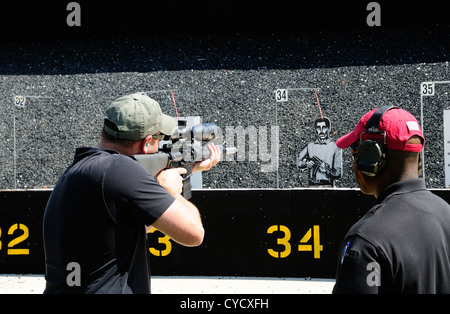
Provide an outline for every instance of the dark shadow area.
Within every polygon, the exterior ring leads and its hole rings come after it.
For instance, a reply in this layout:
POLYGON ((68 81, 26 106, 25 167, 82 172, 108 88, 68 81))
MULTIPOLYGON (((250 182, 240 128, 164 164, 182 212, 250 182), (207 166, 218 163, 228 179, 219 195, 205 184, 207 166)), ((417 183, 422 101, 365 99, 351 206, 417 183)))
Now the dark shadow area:
POLYGON ((148 37, 131 37, 45 41, 5 42, 0 45, 0 74, 11 75, 45 75, 114 72, 135 72, 232 69, 250 70, 255 69, 282 69, 325 68, 366 65, 387 65, 444 62, 449 60, 449 26, 420 26, 372 29, 312 31, 272 33, 221 33, 217 34, 195 33, 187 34, 155 35, 148 37))
POLYGON ((448 61, 449 27, 445 9, 439 9, 440 4, 428 1, 426 5, 418 1, 378 1, 381 7, 381 27, 368 27, 366 20, 369 12, 366 7, 369 1, 281 1, 265 3, 240 3, 236 1, 162 2, 138 0, 115 3, 103 1, 77 1, 81 9, 81 26, 67 26, 66 18, 72 12, 65 7, 69 2, 56 3, 48 1, 15 1, 3 2, 0 6, 0 28, 2 33, 0 47, 0 74, 13 75, 67 74, 109 72, 147 72, 151 71, 237 69, 288 69, 354 66, 363 65, 386 65, 410 63, 427 63, 448 61))

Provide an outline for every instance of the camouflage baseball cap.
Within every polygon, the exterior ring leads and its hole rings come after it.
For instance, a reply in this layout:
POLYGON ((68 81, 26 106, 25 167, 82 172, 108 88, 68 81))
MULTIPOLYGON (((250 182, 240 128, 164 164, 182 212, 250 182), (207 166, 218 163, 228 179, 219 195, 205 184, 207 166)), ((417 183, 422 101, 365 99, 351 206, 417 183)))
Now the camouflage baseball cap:
POLYGON ((104 123, 103 127, 106 132, 117 139, 132 140, 139 140, 144 138, 148 135, 154 135, 159 132, 165 135, 171 135, 176 126, 175 120, 171 117, 162 113, 159 103, 147 96, 142 94, 131 94, 119 98, 112 102, 105 112, 104 123))

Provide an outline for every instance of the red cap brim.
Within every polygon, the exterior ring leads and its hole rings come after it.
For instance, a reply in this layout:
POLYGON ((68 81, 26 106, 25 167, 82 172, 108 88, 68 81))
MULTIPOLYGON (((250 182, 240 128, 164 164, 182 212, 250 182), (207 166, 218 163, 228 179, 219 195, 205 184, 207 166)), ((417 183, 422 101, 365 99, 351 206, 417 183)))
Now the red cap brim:
POLYGON ((336 144, 338 148, 343 149, 347 148, 351 145, 357 140, 359 139, 359 134, 355 134, 358 132, 353 131, 343 136, 336 141, 336 144))
POLYGON ((365 125, 367 121, 370 117, 373 111, 371 111, 363 116, 359 121, 354 130, 338 139, 336 142, 337 147, 343 149, 348 147, 351 145, 360 138, 361 132, 362 134, 365 130, 365 125))

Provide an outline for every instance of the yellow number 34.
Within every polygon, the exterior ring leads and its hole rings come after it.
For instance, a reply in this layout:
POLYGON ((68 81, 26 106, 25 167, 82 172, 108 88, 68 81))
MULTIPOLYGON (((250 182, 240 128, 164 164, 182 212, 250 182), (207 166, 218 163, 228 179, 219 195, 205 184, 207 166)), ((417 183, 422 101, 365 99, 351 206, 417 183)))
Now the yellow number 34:
MULTIPOLYGON (((314 259, 320 259, 320 252, 323 251, 323 245, 320 244, 320 229, 319 225, 315 225, 311 228, 309 228, 300 241, 300 243, 298 246, 298 251, 314 251, 314 259), (313 244, 307 244, 313 235, 313 244)), ((277 231, 281 232, 285 235, 281 238, 277 238, 277 244, 283 246, 284 250, 280 251, 276 251, 272 249, 267 249, 269 255, 275 258, 285 258, 290 255, 291 251, 291 246, 290 242, 291 236, 291 232, 287 226, 281 225, 272 225, 267 229, 267 233, 271 234, 277 231)))

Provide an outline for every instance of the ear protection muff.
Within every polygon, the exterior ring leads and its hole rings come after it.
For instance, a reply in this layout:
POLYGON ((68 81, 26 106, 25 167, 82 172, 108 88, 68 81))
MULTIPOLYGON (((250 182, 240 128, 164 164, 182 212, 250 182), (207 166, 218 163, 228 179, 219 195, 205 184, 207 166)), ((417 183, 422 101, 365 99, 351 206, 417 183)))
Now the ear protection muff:
POLYGON ((381 172, 385 165, 385 147, 386 146, 375 140, 366 140, 361 143, 358 150, 357 159, 357 169, 369 176, 374 176, 381 172))
POLYGON ((362 133, 360 137, 360 143, 356 159, 356 168, 360 171, 369 176, 374 176, 380 173, 385 166, 386 160, 386 133, 379 130, 381 121, 384 114, 389 110, 398 107, 394 106, 382 106, 373 114, 366 124, 365 132, 362 133), (373 139, 369 139, 362 141, 363 134, 367 134, 382 135, 383 137, 382 141, 373 139))

